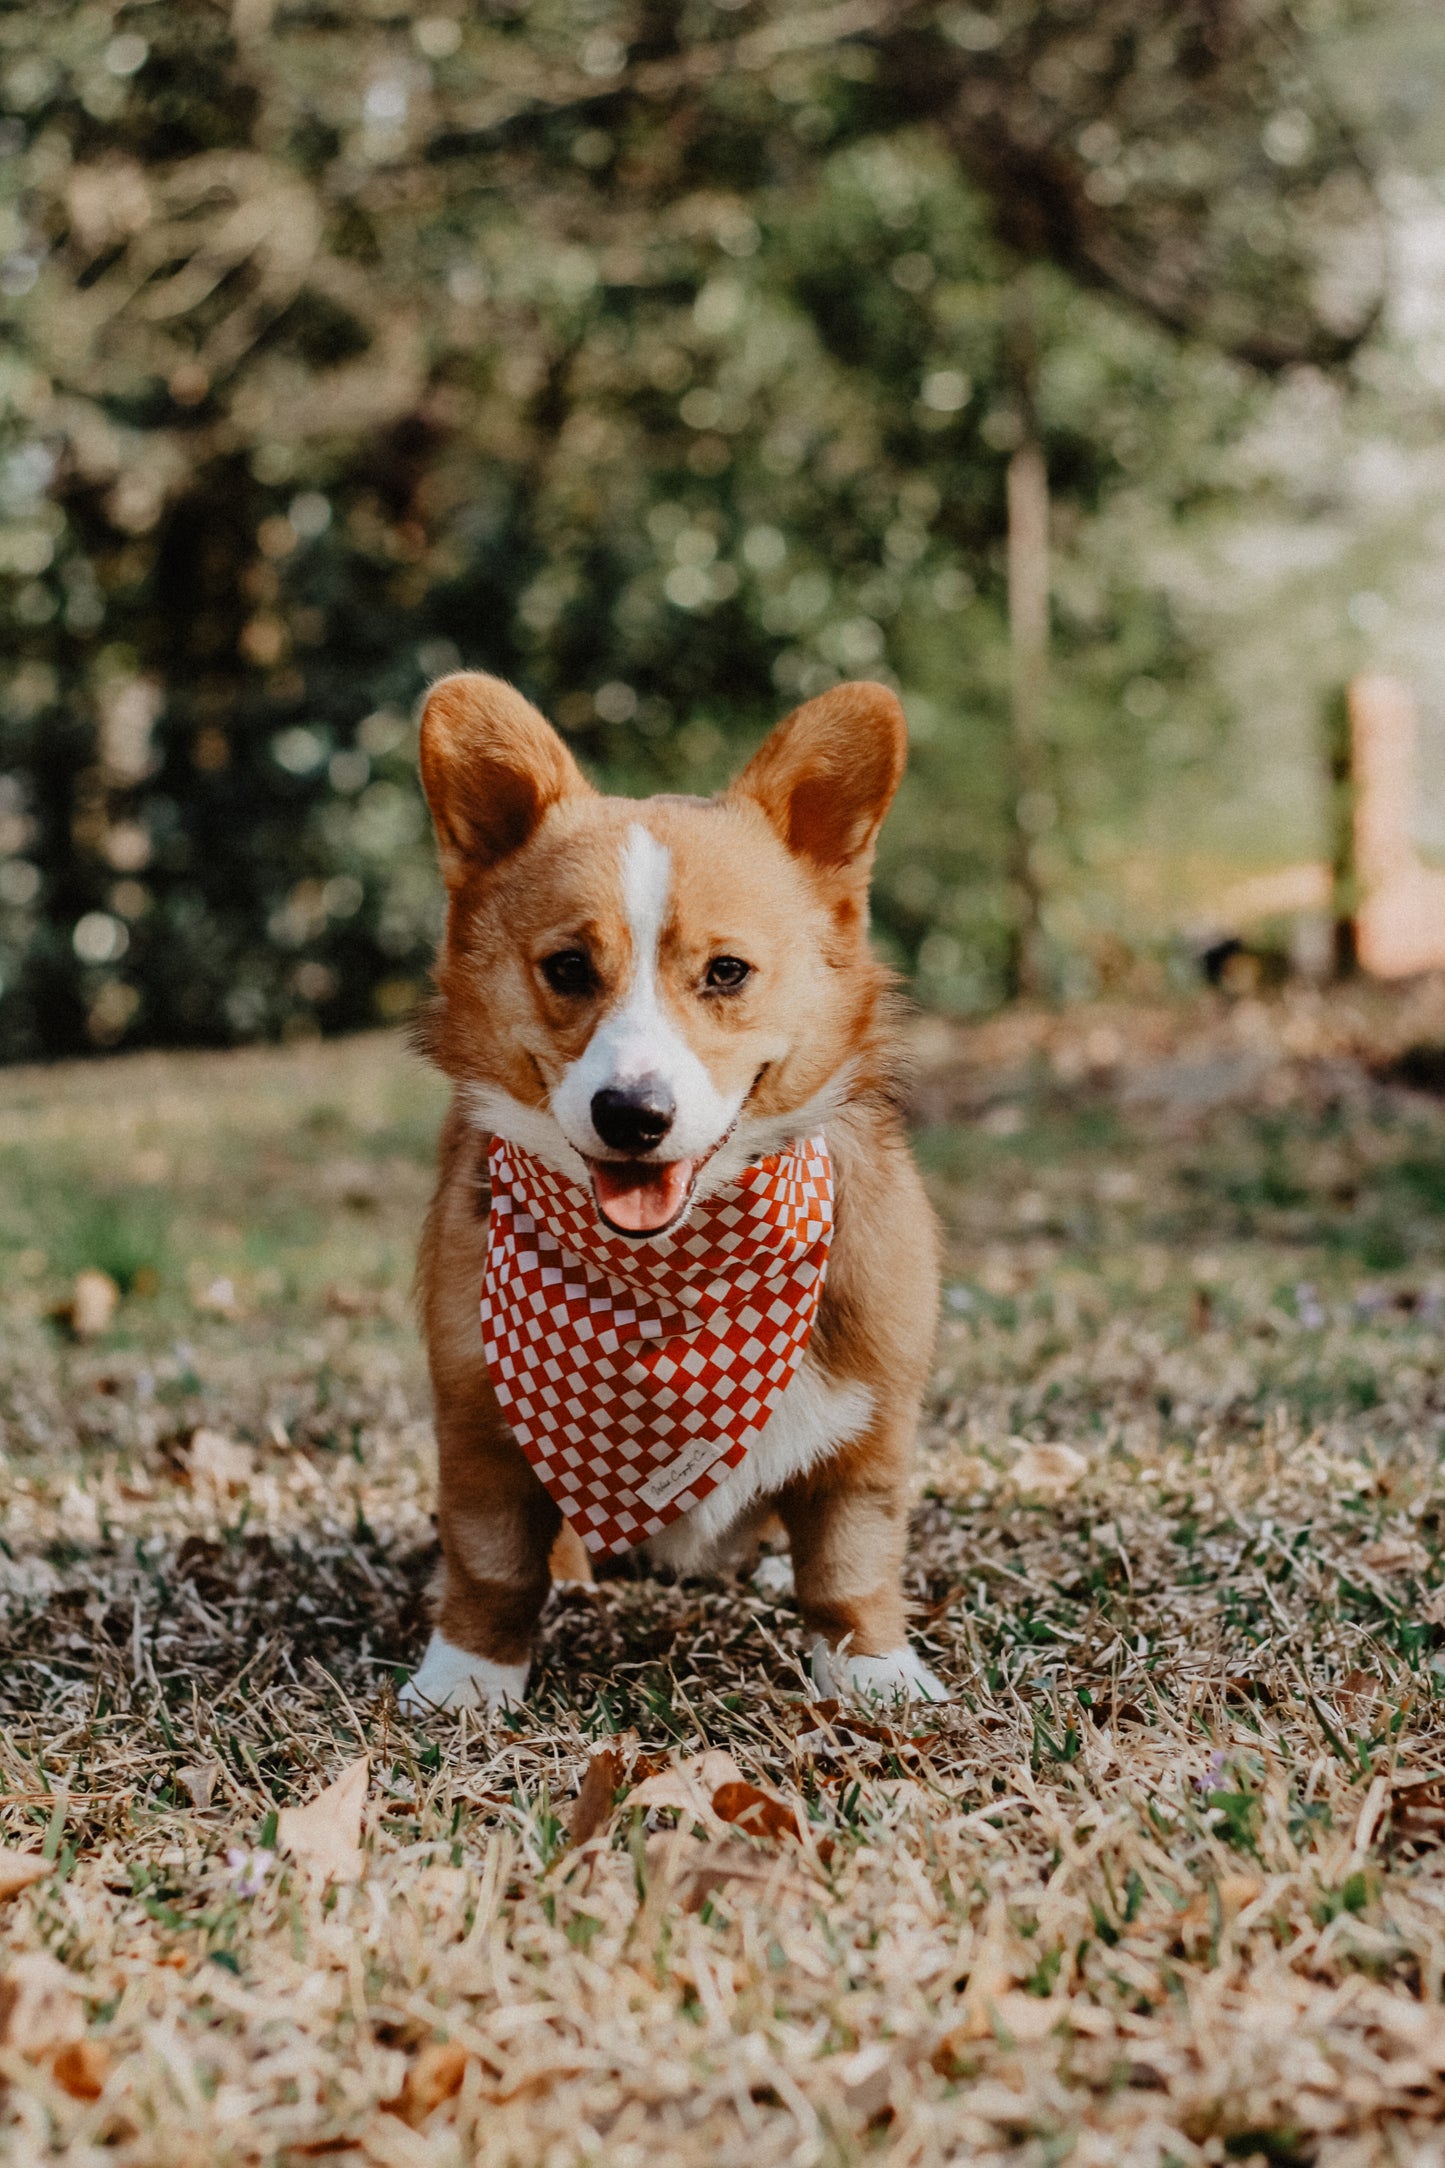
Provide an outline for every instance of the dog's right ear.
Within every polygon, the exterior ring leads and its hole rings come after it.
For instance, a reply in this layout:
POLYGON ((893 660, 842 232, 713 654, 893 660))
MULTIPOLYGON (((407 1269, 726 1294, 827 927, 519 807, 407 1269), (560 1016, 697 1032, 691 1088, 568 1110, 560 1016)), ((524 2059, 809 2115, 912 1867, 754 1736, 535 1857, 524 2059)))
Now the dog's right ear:
POLYGON ((443 879, 451 890, 514 853, 531 837, 548 809, 562 797, 591 790, 567 747, 544 718, 514 687, 488 674, 464 672, 446 677, 431 688, 423 713, 420 737, 420 774, 435 826, 443 879))

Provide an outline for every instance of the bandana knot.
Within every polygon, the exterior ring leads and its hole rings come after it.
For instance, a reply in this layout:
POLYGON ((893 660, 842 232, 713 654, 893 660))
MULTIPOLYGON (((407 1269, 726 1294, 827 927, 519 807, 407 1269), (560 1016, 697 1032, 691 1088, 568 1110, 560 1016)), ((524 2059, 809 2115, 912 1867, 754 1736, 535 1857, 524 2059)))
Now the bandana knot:
POLYGON ((826 1140, 820 1135, 768 1155, 697 1205, 677 1232, 636 1243, 601 1226, 592 1194, 505 1138, 494 1138, 490 1154, 491 1212, 481 1308, 483 1343, 497 1400, 526 1456, 592 1555, 602 1557, 636 1546, 699 1503, 740 1465, 803 1359, 821 1297, 833 1227, 833 1176, 826 1140))

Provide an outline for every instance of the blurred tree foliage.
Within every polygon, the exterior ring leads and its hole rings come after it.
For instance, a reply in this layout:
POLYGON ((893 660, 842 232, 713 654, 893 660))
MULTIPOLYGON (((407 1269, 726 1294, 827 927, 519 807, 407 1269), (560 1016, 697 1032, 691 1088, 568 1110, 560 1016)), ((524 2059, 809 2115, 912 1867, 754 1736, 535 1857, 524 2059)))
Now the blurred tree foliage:
POLYGON ((1210 496, 1218 450, 1249 402, 1251 371, 1334 365, 1362 338, 1380 301, 1380 243, 1369 179, 1316 84, 1308 40, 1333 18, 1272 0, 1000 0, 974 8, 906 0, 491 0, 233 0, 35 0, 1 7, 0 594, 9 625, 0 701, 0 1059, 146 1041, 227 1041, 400 1014, 423 986, 437 903, 412 757, 412 708, 428 677, 466 661, 515 677, 615 787, 711 787, 782 708, 845 675, 891 676, 908 697, 917 751, 880 874, 880 933, 931 999, 970 1008, 997 996, 1010 914, 1004 471, 1022 427, 1015 330, 1026 301, 1040 358, 1035 395, 1054 493, 1056 688, 1049 713, 1049 785, 1020 810, 1053 898, 1046 928, 1065 984, 1109 960, 1078 880, 1138 795, 1210 753, 1208 681, 1122 537, 1138 501, 1181 520, 1210 496))

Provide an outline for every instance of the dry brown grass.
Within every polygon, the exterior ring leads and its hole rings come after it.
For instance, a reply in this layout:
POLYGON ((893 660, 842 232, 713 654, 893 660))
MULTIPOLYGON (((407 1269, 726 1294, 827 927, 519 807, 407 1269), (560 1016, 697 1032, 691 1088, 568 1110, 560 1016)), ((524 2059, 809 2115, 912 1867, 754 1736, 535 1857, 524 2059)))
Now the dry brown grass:
POLYGON ((790 1604, 753 1586, 622 1579, 554 1603, 524 1717, 401 1722, 393 1686, 421 1645, 431 1540, 425 1393, 404 1295, 437 1094, 388 1043, 0 1077, 1 1829, 10 1846, 45 1851, 53 1870, 0 1905, 0 2150, 13 2162, 484 2164, 1098 2162, 1436 2163, 1445 2093, 1445 1776, 1441 1308, 1445 1293, 1445 1120, 1432 1099, 1370 1072, 1411 1044, 1445 1039, 1440 1002, 1085 1015, 925 1036, 922 1150, 950 1229, 950 1300, 922 1457, 912 1576, 922 1646, 959 1692, 948 1711, 859 1722, 809 1701, 790 1604), (275 1845, 279 1817, 368 1755, 361 1880, 332 1882, 275 1845), (86 1266, 130 1285, 106 1335, 80 1345, 51 1317, 86 1266))

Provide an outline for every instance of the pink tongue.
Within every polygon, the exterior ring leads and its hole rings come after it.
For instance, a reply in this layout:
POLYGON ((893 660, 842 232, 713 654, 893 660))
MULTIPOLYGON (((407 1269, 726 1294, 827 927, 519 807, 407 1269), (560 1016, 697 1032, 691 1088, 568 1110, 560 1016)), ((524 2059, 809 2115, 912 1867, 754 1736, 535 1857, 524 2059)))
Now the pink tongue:
POLYGON ((665 1227, 681 1212, 690 1191, 695 1162, 688 1159, 667 1163, 592 1163, 592 1174, 595 1198, 602 1213, 613 1225, 628 1232, 649 1233, 665 1227))

